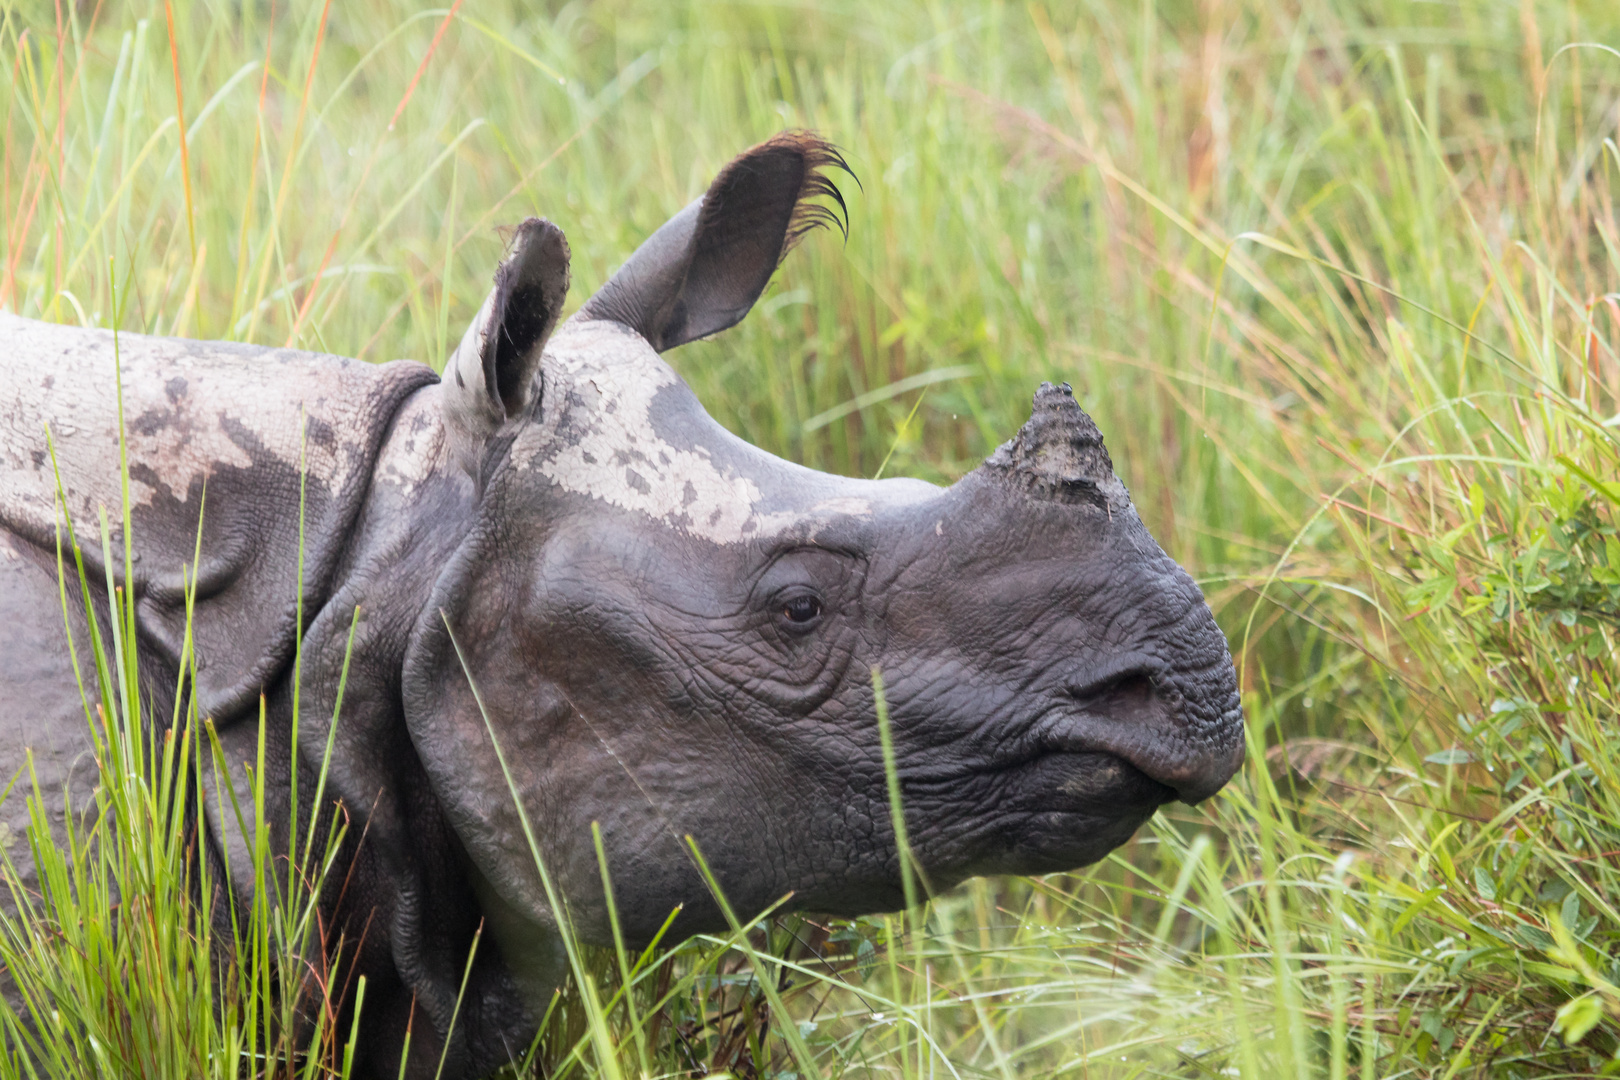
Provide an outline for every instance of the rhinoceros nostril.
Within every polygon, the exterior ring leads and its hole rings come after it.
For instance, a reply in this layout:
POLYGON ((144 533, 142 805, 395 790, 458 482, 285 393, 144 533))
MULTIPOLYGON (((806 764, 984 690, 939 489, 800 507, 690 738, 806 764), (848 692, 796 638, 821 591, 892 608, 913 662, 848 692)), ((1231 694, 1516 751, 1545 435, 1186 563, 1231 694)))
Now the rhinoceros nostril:
POLYGON ((1144 673, 1136 672, 1113 677, 1102 683, 1087 685, 1080 689, 1070 688, 1070 696, 1084 705, 1093 706, 1105 704, 1116 706, 1134 703, 1144 704, 1154 696, 1154 687, 1151 679, 1144 673))
POLYGON ((1111 702, 1122 704, 1128 702, 1144 703, 1152 699, 1160 686, 1164 670, 1161 664, 1138 661, 1112 665, 1107 668, 1074 674, 1066 680, 1064 688, 1072 699, 1084 705, 1097 706, 1111 702))

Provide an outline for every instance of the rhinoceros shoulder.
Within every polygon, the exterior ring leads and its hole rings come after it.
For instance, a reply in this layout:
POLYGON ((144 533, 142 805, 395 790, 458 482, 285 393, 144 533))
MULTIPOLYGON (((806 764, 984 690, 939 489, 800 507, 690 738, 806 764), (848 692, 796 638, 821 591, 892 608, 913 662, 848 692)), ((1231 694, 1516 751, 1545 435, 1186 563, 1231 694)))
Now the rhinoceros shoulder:
POLYGON ((0 528, 45 547, 55 544, 59 488, 73 528, 96 565, 98 517, 106 511, 116 552, 122 548, 123 490, 120 431, 128 464, 134 579, 124 583, 138 599, 138 618, 152 648, 178 653, 184 637, 186 573, 195 574, 199 598, 192 627, 200 664, 197 688, 204 711, 222 717, 252 701, 278 670, 290 642, 300 583, 306 602, 319 602, 366 491, 385 435, 403 400, 437 378, 427 366, 402 360, 380 366, 331 355, 230 343, 194 341, 61 326, 0 314, 0 528))

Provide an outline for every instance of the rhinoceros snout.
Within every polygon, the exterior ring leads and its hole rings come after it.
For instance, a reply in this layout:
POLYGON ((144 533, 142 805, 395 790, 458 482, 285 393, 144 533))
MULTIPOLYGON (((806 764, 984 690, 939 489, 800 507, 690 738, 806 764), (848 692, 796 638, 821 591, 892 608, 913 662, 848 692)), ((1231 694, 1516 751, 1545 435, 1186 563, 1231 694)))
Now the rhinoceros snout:
POLYGON ((1127 656, 1101 668, 1078 673, 1065 682, 1066 706, 1044 734, 1043 746, 1058 753, 1101 752, 1120 758, 1149 779, 1173 791, 1177 799, 1192 805, 1216 793, 1236 772, 1244 759, 1243 714, 1231 661, 1222 647, 1217 661, 1201 669, 1178 669, 1146 656, 1127 656))
POLYGON ((1122 754, 1130 763, 1150 778, 1174 790, 1179 801, 1194 805, 1216 794, 1241 767, 1245 754, 1243 735, 1243 715, 1234 698, 1231 707, 1223 710, 1209 723, 1189 722, 1175 711, 1171 711, 1170 736, 1140 752, 1122 754))

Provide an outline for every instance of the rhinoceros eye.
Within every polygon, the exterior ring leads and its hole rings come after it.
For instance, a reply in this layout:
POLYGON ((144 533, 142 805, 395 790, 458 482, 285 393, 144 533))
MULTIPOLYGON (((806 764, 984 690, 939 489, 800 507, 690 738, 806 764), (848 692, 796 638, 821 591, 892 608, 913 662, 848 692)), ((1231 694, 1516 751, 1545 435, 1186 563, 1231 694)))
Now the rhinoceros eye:
POLYGON ((821 600, 813 594, 800 594, 786 599, 781 609, 783 617, 791 623, 801 626, 812 623, 822 614, 823 608, 821 600))

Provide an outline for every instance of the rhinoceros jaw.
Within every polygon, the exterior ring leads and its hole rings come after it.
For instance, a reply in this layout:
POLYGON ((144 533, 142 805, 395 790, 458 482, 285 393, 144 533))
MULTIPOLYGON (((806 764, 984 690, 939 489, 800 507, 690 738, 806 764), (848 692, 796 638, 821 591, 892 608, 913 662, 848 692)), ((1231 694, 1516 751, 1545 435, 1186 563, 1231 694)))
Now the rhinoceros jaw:
MULTIPOLYGON (((654 397, 681 380, 642 337, 615 322, 575 320, 561 328, 548 346, 543 371, 542 414, 513 449, 515 467, 537 471, 560 487, 644 515, 656 523, 722 545, 774 535, 811 519, 870 514, 871 502, 865 495, 830 492, 834 479, 773 460, 771 466, 802 475, 808 496, 799 507, 771 510, 758 480, 719 460, 704 444, 676 445, 658 431, 652 415, 654 397)), ((712 425, 716 439, 730 439, 718 425, 712 425)))

